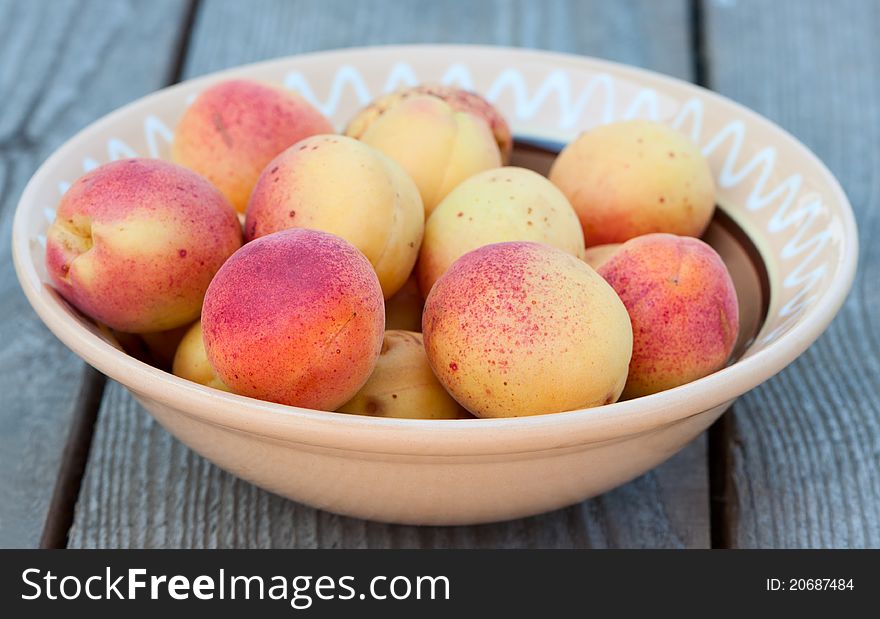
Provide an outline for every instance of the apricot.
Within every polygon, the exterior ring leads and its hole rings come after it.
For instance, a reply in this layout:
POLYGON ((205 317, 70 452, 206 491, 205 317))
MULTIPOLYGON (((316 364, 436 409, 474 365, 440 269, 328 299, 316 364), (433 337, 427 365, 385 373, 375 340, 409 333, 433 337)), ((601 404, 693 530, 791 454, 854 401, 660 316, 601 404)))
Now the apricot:
POLYGON ((584 261, 593 268, 597 269, 609 259, 623 245, 619 243, 613 243, 611 244, 598 245, 587 248, 584 253, 584 261))
POLYGON ((516 167, 506 167, 486 171, 470 177, 448 194, 432 213, 425 225, 425 235, 418 264, 419 286, 426 296, 434 283, 459 257, 476 248, 493 243, 508 241, 533 241, 548 244, 580 258, 584 252, 583 235, 576 215, 564 195, 546 178, 530 170, 516 167))
POLYGON ((145 342, 139 335, 117 331, 102 323, 96 321, 96 326, 102 335, 111 345, 142 362, 153 365, 154 361, 152 355, 145 342))
POLYGON ((643 236, 627 242, 597 270, 617 292, 627 309, 633 326, 633 355, 623 396, 627 398, 639 397, 681 385, 705 376, 721 368, 730 356, 737 338, 739 323, 737 295, 727 268, 717 253, 707 244, 697 239, 657 233, 643 236))
POLYGON ((383 345, 375 370, 366 383, 352 399, 340 408, 340 412, 380 417, 434 419, 458 419, 471 417, 449 394, 437 380, 428 363, 420 333, 401 330, 390 330, 385 332, 383 345))
POLYGON ((175 355, 180 343, 186 334, 191 329, 192 325, 186 323, 185 325, 166 331, 154 332, 141 334, 140 337, 149 352, 152 363, 156 366, 162 369, 171 369, 175 355))
POLYGON ((513 146, 513 139, 508 123, 500 112, 479 94, 459 88, 436 84, 424 84, 393 92, 378 98, 360 112, 350 123, 345 134, 358 139, 371 123, 402 100, 417 95, 429 95, 443 100, 455 111, 469 113, 485 121, 489 127, 498 146, 503 164, 509 162, 513 146))
POLYGON ((213 276, 224 262, 241 244, 241 228, 235 212, 223 196, 204 178, 180 166, 154 159, 128 159, 105 164, 83 176, 70 187, 59 202, 55 220, 47 232, 46 266, 53 284, 63 297, 85 314, 115 330, 130 333, 164 331, 188 324, 198 318, 205 292, 213 276))
POLYGON ((173 359, 172 372, 177 376, 207 386, 226 391, 231 391, 218 377, 208 358, 203 341, 201 321, 197 321, 188 330, 180 342, 173 359))
POLYGON ((715 185, 709 165, 697 146, 681 133, 662 124, 645 121, 625 121, 597 127, 581 135, 561 152, 551 168, 549 177, 568 198, 577 213, 582 225, 587 246, 623 242, 640 235, 657 232, 665 232, 680 235, 701 236, 713 215, 715 204, 715 185))
POLYGON ((244 212, 253 187, 264 167, 276 156, 289 146, 308 136, 333 132, 333 127, 327 119, 304 99, 293 93, 259 82, 237 79, 220 82, 202 91, 184 113, 175 130, 172 146, 172 160, 201 174, 218 187, 239 212, 244 212))
POLYGON ((478 417, 505 417, 551 413, 614 403, 623 389, 632 350, 632 332, 627 311, 612 288, 585 262, 559 249, 533 242, 507 242, 484 246, 462 256, 437 281, 427 299, 423 317, 423 331, 426 353, 437 378, 458 402, 478 417))
POLYGON ((221 381, 237 393, 277 403, 333 411, 350 399, 369 378, 380 352, 384 331, 384 306, 381 288, 375 272, 363 254, 343 239, 324 232, 298 228, 270 234, 247 243, 222 266, 208 288, 202 314, 203 339, 208 358, 221 381))
POLYGON ((501 166, 501 155, 493 134, 484 120, 466 112, 457 111, 442 99, 428 95, 415 95, 403 99, 369 123, 359 136, 360 140, 391 157, 408 173, 419 189, 426 215, 459 183, 476 173, 501 166))
POLYGON ((413 182, 394 161, 362 142, 340 135, 318 135, 303 140, 285 151, 270 163, 257 181, 246 212, 245 235, 248 240, 289 228, 310 228, 336 234, 351 243, 365 255, 375 269, 386 298, 391 297, 405 282, 413 268, 423 236, 424 212, 418 190, 413 182))
POLYGON ((410 277, 396 294, 385 302, 386 330, 397 330, 421 332, 422 311, 424 304, 424 298, 419 289, 417 279, 413 273, 410 277))
POLYGON ((101 323, 96 323, 100 331, 108 341, 131 356, 145 363, 166 371, 171 371, 174 356, 178 346, 183 337, 192 325, 188 324, 170 330, 137 334, 117 331, 101 323))

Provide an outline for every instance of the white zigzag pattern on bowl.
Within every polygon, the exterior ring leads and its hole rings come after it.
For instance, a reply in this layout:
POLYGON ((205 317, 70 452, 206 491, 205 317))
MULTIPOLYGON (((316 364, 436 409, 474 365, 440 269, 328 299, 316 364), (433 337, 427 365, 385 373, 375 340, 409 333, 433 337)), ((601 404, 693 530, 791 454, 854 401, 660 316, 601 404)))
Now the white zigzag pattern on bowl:
MULTIPOLYGON (((689 135, 707 157, 727 146, 726 156, 718 174, 719 185, 729 188, 751 180, 753 184, 745 207, 756 212, 775 204, 776 208, 767 230, 768 234, 792 233, 778 258, 782 260, 800 260, 783 282, 783 286, 795 290, 795 296, 777 311, 784 322, 762 338, 765 343, 776 339, 816 298, 809 293, 828 274, 828 264, 816 262, 826 244, 835 237, 835 229, 818 221, 826 211, 820 196, 813 194, 801 195, 802 177, 796 173, 773 185, 777 154, 773 147, 765 147, 743 162, 743 145, 746 139, 746 126, 741 120, 733 120, 713 136, 703 136, 703 102, 697 97, 682 103, 670 124, 689 135)), ((649 88, 641 88, 619 116, 615 116, 617 90, 614 76, 604 73, 594 74, 579 93, 573 93, 569 74, 559 69, 551 72, 531 95, 522 73, 513 67, 501 71, 485 93, 487 100, 495 102, 507 91, 511 91, 515 103, 512 116, 517 121, 530 120, 545 106, 555 102, 559 109, 559 129, 578 127, 584 112, 597 97, 603 97, 599 124, 631 118, 659 119, 657 91, 649 88)), ((329 92, 322 99, 315 93, 307 77, 298 71, 289 72, 283 79, 284 86, 302 95, 325 114, 332 117, 345 96, 353 95, 358 105, 364 105, 375 98, 358 69, 350 64, 338 67, 329 92)), ((150 115, 144 119, 144 134, 148 149, 146 156, 159 157, 161 141, 170 144, 173 133, 160 118, 150 115)), ((392 65, 381 92, 386 92, 420 83, 413 68, 406 62, 392 65)), ((443 74, 441 83, 474 89, 473 79, 467 66, 457 63, 449 66, 443 74)), ((107 141, 106 161, 139 155, 121 139, 114 138, 107 141)), ((88 158, 82 162, 83 171, 88 171, 100 164, 96 159, 88 158)), ((50 223, 54 217, 54 208, 47 208, 43 211, 50 223)), ((63 194, 69 186, 68 182, 59 180, 59 191, 63 194)), ((45 235, 38 239, 45 246, 45 235)))

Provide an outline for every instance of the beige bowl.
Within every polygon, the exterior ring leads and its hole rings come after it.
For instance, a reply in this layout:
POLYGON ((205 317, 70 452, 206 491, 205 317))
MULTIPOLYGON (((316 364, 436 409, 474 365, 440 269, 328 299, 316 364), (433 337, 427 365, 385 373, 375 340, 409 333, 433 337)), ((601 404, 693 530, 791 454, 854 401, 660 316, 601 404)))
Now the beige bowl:
POLYGON ((653 73, 583 57, 511 49, 458 46, 412 46, 335 51, 271 61, 197 79, 145 97, 96 122, 66 143, 43 164, 23 192, 14 221, 14 258, 20 282, 33 307, 58 338, 94 367, 126 386, 169 432, 216 464, 268 490, 320 508, 364 518, 403 523, 436 524, 477 523, 524 516, 561 507, 608 490, 658 465, 707 428, 738 396, 764 381, 796 358, 824 330, 844 300, 857 266, 857 233, 852 211, 841 188, 823 164, 797 140, 755 113, 706 90, 653 73), (516 162, 540 169, 547 167, 550 150, 595 124, 626 118, 650 118, 670 123, 690 135, 705 150, 717 178, 722 208, 707 237, 731 267, 741 300, 742 332, 733 363, 710 377, 652 396, 593 409, 526 418, 445 421, 382 419, 300 409, 259 401, 202 387, 144 364, 118 350, 49 287, 44 264, 45 233, 57 201, 70 182, 99 163, 127 156, 167 157, 172 128, 191 97, 211 83, 234 75, 283 84, 310 98, 341 127, 361 105, 384 91, 415 82, 456 83, 483 93, 503 110, 517 135, 536 146, 518 148, 516 162))

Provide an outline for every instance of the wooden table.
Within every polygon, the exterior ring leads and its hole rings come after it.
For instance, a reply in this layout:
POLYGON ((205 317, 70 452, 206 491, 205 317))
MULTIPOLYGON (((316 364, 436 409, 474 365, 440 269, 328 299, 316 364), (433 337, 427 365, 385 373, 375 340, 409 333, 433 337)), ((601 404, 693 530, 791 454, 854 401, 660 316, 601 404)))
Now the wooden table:
POLYGON ((142 547, 880 547, 880 192, 880 1, 739 0, 549 1, 231 0, 0 0, 0 403, 0 546, 142 547), (24 184, 42 160, 77 130, 120 105, 174 82, 227 67, 278 56, 344 46, 417 42, 466 42, 543 48, 596 56, 642 66, 706 85, 764 114, 799 137, 825 161, 842 182, 856 210, 862 241, 860 268, 852 295, 827 333, 793 365, 744 397, 710 431, 664 465, 613 492, 557 512, 513 522, 473 527, 431 528, 392 526, 340 517, 280 499, 221 471, 167 435, 121 387, 86 367, 45 329, 28 306, 14 277, 9 248, 13 211, 24 184))

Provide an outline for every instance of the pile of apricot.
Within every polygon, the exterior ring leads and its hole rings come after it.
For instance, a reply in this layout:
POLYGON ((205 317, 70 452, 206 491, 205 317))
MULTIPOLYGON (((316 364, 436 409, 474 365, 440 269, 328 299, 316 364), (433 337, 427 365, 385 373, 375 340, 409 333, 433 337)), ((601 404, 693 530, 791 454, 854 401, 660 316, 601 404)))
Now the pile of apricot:
POLYGON ((420 86, 382 96, 356 115, 342 135, 303 98, 269 85, 233 79, 204 89, 184 112, 175 130, 171 161, 135 158, 108 163, 79 178, 62 197, 47 237, 46 262, 54 286, 67 301, 95 321, 128 352, 200 384, 286 405, 377 416, 430 418, 504 417, 550 413, 599 406, 672 388, 715 372, 728 361, 738 334, 738 304, 730 275, 718 254, 700 239, 716 208, 713 175, 699 149, 684 136, 660 123, 632 121, 602 125, 580 135, 560 152, 548 176, 508 165, 514 140, 502 114, 479 95, 450 87, 420 86))

